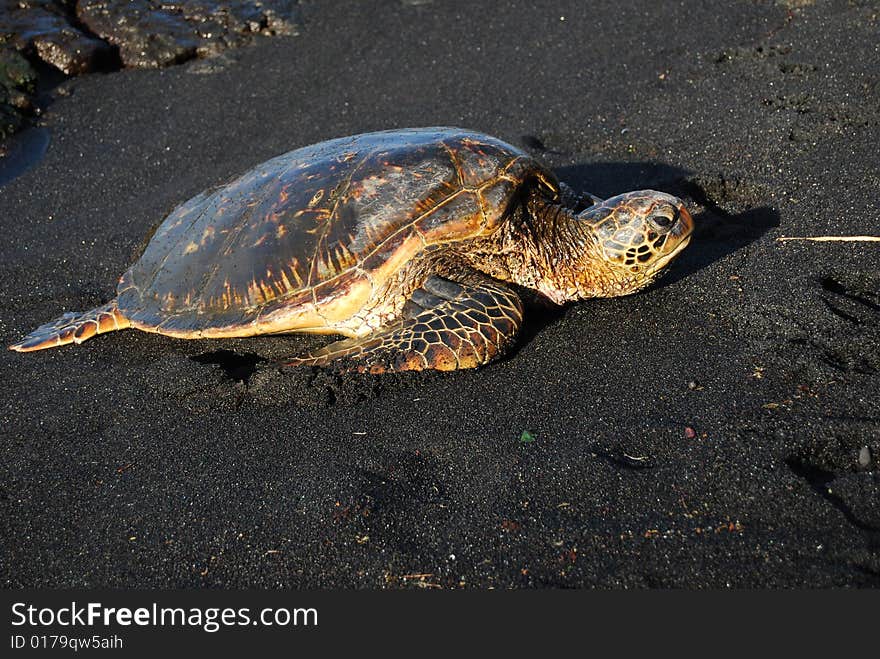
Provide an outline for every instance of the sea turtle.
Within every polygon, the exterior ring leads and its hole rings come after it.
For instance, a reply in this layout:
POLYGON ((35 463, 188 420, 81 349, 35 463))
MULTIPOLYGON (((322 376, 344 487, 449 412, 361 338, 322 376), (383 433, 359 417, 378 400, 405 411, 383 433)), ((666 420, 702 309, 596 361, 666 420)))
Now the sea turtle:
POLYGON ((524 314, 518 290, 530 289, 553 303, 630 294, 648 285, 688 243, 694 222, 679 198, 649 190, 625 193, 604 201, 588 194, 576 194, 529 154, 491 136, 463 129, 434 127, 368 133, 323 142, 275 157, 225 185, 200 194, 176 208, 156 230, 140 259, 120 278, 115 299, 89 312, 69 313, 37 329, 9 348, 25 352, 85 341, 95 335, 128 327, 183 338, 213 338, 303 332, 348 336, 312 353, 287 360, 287 364, 335 365, 341 369, 376 373, 405 370, 474 368, 499 357, 513 344, 524 314))

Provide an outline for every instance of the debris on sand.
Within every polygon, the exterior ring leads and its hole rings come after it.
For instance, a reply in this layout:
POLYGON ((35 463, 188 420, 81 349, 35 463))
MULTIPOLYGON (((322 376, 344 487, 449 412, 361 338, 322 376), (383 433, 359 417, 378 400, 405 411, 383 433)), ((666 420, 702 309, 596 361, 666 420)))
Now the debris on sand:
POLYGON ((796 241, 827 242, 880 242, 880 237, 864 235, 858 235, 854 236, 816 236, 794 237, 787 237, 783 236, 777 238, 777 242, 796 241))

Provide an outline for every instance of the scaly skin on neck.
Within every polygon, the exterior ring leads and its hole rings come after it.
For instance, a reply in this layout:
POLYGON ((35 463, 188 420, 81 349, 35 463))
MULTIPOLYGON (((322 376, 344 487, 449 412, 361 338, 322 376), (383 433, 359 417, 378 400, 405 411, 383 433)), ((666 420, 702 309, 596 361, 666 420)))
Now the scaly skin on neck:
POLYGON ((621 274, 603 258, 589 223, 579 219, 573 210, 561 204, 552 202, 536 191, 522 205, 520 215, 505 227, 501 252, 506 258, 510 280, 519 285, 536 290, 556 304, 563 304, 573 300, 617 294, 621 287, 621 274))

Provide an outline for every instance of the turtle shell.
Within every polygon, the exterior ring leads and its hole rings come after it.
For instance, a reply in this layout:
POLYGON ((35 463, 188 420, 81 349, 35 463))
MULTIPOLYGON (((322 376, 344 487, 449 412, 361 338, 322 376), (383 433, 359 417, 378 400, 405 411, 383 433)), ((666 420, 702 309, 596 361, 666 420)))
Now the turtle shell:
POLYGON ((176 208, 157 229, 140 259, 119 279, 118 309, 138 328, 179 336, 230 336, 291 330, 328 331, 358 311, 377 287, 426 246, 484 235, 497 229, 514 194, 526 180, 535 180, 556 195, 559 186, 553 174, 524 152, 487 135, 451 128, 424 128, 360 134, 301 148, 269 160, 222 187, 202 193, 176 208))

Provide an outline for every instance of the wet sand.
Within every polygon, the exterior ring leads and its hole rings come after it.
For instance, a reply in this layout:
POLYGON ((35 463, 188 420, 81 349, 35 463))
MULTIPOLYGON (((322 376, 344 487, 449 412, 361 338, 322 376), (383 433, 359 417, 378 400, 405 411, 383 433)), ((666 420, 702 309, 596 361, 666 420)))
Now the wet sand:
POLYGON ((43 114, 51 139, 44 159, 0 188, 0 337, 5 345, 64 311, 88 309, 112 297, 117 278, 137 256, 149 231, 178 203, 279 153, 328 138, 372 130, 423 125, 457 125, 481 130, 531 150, 572 186, 603 196, 641 187, 665 190, 685 198, 699 226, 691 245, 659 284, 636 296, 573 305, 556 313, 532 309, 520 348, 507 359, 474 372, 376 377, 340 376, 311 368, 280 373, 266 363, 327 340, 303 336, 186 342, 134 331, 99 337, 80 346, 24 355, 0 351, 5 390, 0 398, 0 576, 4 587, 638 587, 880 586, 880 243, 778 242, 779 236, 880 235, 880 90, 877 3, 742 2, 720 12, 712 2, 666 7, 643 2, 621 3, 520 3, 336 3, 305 6, 301 33, 161 70, 130 70, 72 78, 43 114))

